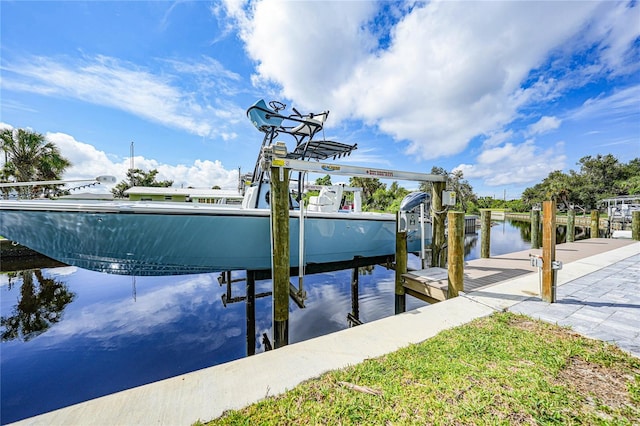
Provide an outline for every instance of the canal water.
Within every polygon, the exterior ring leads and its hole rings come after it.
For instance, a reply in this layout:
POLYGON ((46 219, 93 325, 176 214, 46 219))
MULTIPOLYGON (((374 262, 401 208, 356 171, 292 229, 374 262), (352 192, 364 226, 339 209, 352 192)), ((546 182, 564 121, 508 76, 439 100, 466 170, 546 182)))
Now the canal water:
MULTIPOLYGON (((1 392, 1 423, 4 424, 115 392, 244 357, 247 353, 245 301, 224 304, 222 299, 227 287, 218 283, 219 274, 152 277, 135 277, 104 274, 72 267, 41 268, 36 263, 23 271, 0 274, 1 392)), ((351 270, 306 276, 304 285, 308 295, 305 310, 290 303, 289 342, 294 343, 347 328, 347 314, 351 312, 351 270)), ((359 286, 360 321, 369 322, 394 314, 394 272, 380 266, 360 269, 359 286)), ((529 223, 498 222, 491 228, 491 255, 497 255, 530 248, 529 223)), ((271 296, 256 299, 256 353, 265 351, 262 334, 271 335, 271 296)), ((480 251, 479 233, 465 237, 466 260, 478 258, 480 251)), ((256 293, 269 292, 271 288, 270 280, 256 281, 256 293)), ((407 295, 407 310, 415 309, 426 304, 407 295)), ((244 295, 244 281, 233 284, 233 297, 244 295)), ((419 268, 419 259, 411 256, 409 268, 419 268)), ((239 271, 232 278, 243 278, 239 271)))

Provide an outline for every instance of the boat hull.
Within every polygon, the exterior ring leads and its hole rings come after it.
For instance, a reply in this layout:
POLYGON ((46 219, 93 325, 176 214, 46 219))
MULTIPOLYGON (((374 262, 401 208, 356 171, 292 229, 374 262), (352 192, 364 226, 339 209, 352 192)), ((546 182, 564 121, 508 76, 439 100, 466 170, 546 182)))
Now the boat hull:
MULTIPOLYGON (((63 204, 59 202, 35 201, 0 202, 0 235, 61 262, 86 269, 110 273, 132 275, 167 275, 212 272, 228 270, 262 270, 271 268, 270 218, 269 210, 175 205, 171 203, 144 204, 128 203, 111 203, 63 204)), ((376 257, 395 254, 395 220, 393 215, 360 213, 319 213, 304 215, 304 263, 326 263, 352 260, 356 257, 376 257)), ((290 211, 290 261, 292 266, 299 265, 299 211, 290 211)), ((419 239, 409 236, 409 251, 419 251, 419 239)))

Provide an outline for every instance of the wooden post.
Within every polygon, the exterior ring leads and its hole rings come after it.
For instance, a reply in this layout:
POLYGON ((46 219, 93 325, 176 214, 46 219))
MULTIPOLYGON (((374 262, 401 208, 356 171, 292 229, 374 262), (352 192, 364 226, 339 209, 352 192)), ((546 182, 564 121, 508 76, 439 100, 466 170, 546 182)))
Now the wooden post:
POLYGON ((632 239, 638 241, 640 241, 640 211, 633 211, 632 214, 632 239))
POLYGON ((574 242, 575 240, 575 216, 576 214, 575 209, 569 209, 567 215, 567 225, 566 242, 574 242))
POLYGON ((556 231, 556 202, 552 200, 543 202, 543 247, 542 286, 542 292, 541 297, 544 302, 553 303, 556 301, 556 272, 553 268, 553 262, 555 261, 556 231))
POLYGON ((464 212, 449 211, 448 216, 448 298, 457 297, 460 291, 464 291, 464 212))
POLYGON ((590 225, 591 238, 598 238, 599 236, 599 211, 597 210, 592 210, 591 213, 591 227, 590 225))
POLYGON ((402 274, 407 273, 407 231, 398 231, 398 224, 400 219, 398 211, 397 215, 396 226, 396 248, 395 261, 396 265, 395 272, 395 314, 406 312, 406 298, 405 291, 402 280, 402 274))
POLYGON ((271 200, 270 204, 272 220, 272 251, 273 319, 273 336, 274 348, 278 348, 288 344, 289 295, 290 287, 290 259, 289 226, 289 169, 271 166, 271 200))
POLYGON ((481 210, 481 258, 490 258, 490 244, 491 222, 491 210, 481 210))
POLYGON ((540 240, 540 210, 534 208, 531 213, 531 249, 539 249, 541 245, 540 240))
POLYGON ((442 193, 446 188, 446 182, 433 182, 432 191, 432 203, 433 217, 432 221, 433 225, 432 250, 432 256, 431 267, 444 267, 443 247, 445 242, 445 217, 444 208, 442 202, 442 193))
POLYGON ((255 354, 256 341, 255 324, 255 273, 252 271, 246 271, 246 326, 247 348, 247 355, 250 356, 255 354))

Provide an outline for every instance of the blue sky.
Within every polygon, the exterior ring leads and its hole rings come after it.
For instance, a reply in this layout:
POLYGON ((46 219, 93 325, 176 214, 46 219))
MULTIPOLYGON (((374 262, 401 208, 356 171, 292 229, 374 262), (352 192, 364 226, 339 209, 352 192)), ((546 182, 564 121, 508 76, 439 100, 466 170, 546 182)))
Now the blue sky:
POLYGON ((174 180, 176 186, 235 188, 239 166, 244 173, 252 170, 262 138, 247 119, 244 111, 258 99, 279 100, 304 112, 331 111, 324 132, 329 139, 358 144, 358 150, 345 160, 352 164, 429 173, 432 166, 461 170, 479 195, 514 198, 555 170, 578 170, 577 162, 582 156, 613 153, 622 163, 640 156, 640 7, 636 2, 590 1, 392 2, 346 1, 103 1, 1 1, 0 126, 36 130, 57 144, 73 164, 64 177, 70 179, 110 174, 122 181, 130 164, 130 143, 135 142, 135 167, 160 170, 159 178, 174 180))

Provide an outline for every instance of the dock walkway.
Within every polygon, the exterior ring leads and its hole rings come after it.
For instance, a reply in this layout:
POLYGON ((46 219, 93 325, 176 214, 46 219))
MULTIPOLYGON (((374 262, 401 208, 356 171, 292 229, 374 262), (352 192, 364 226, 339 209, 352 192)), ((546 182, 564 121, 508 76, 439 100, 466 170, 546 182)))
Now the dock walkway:
MULTIPOLYGON (((475 259, 464 263, 464 292, 471 292, 492 285, 532 273, 539 273, 538 268, 531 266, 530 255, 542 256, 542 249, 530 249, 522 251, 499 255, 486 259, 475 259)), ((447 299, 447 270, 443 268, 431 268, 423 270, 413 271, 403 275, 404 285, 410 295, 422 298, 421 294, 428 295, 426 299, 429 303, 447 299), (429 300, 430 297, 436 300, 429 300)), ((556 245, 556 260, 561 261, 565 264, 607 251, 628 245, 631 241, 622 239, 602 239, 598 238, 556 245)))
POLYGON ((78 425, 148 424, 189 425, 199 419, 204 421, 218 417, 226 410, 241 408, 268 396, 280 394, 304 381, 330 370, 338 369, 389 353, 413 343, 418 343, 434 336, 443 330, 464 324, 497 311, 522 312, 545 320, 575 327, 575 331, 617 344, 634 355, 640 357, 639 315, 640 309, 640 243, 627 240, 592 239, 557 246, 557 258, 565 263, 557 275, 557 303, 549 304, 540 301, 538 274, 532 271, 493 285, 485 283, 501 275, 500 262, 514 261, 522 271, 528 269, 528 250, 526 263, 514 254, 468 262, 465 267, 471 278, 472 266, 486 274, 484 283, 480 288, 443 302, 267 352, 109 395, 20 421, 16 424, 49 425, 53 424, 78 425))

